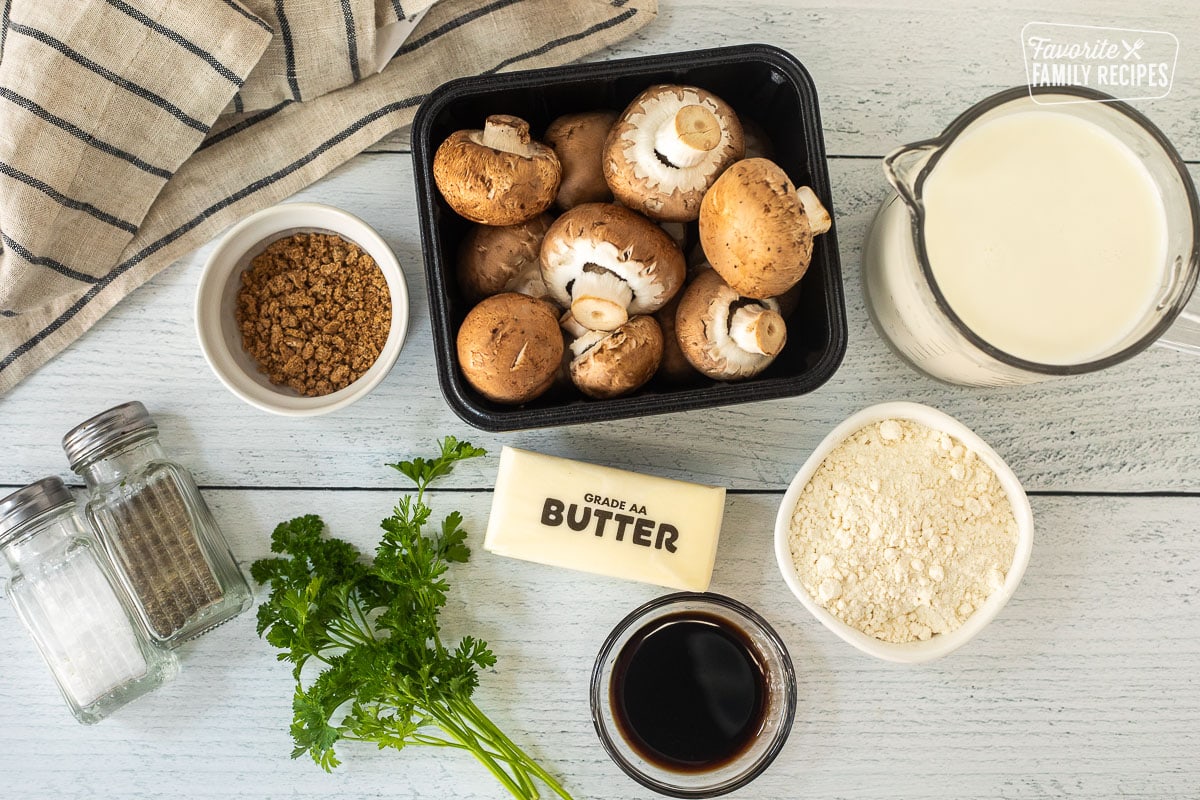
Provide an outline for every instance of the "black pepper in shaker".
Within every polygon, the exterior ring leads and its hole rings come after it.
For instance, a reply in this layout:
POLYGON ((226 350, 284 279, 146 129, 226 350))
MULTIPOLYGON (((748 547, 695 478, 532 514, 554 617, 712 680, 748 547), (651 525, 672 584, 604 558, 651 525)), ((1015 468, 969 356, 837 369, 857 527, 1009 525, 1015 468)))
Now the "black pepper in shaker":
POLYGON ((84 511, 133 600, 141 621, 153 639, 169 647, 199 635, 248 609, 252 601, 250 589, 188 470, 166 459, 158 440, 158 427, 142 403, 135 401, 111 408, 77 426, 63 438, 63 446, 73 471, 85 480, 89 497, 84 511))

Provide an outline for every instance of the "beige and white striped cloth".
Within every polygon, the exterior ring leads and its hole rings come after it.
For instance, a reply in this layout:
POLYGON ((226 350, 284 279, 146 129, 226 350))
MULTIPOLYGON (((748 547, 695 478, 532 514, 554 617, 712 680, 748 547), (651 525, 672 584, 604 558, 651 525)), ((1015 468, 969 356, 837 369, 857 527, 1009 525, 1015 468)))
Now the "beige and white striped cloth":
POLYGON ((301 189, 394 129, 410 123, 422 98, 436 85, 458 76, 565 63, 620 40, 653 19, 658 0, 149 0, 0 0, 0 384, 4 393, 82 334, 116 303, 160 270, 245 216, 301 189), (429 8, 426 15, 386 68, 374 62, 376 29, 429 8))

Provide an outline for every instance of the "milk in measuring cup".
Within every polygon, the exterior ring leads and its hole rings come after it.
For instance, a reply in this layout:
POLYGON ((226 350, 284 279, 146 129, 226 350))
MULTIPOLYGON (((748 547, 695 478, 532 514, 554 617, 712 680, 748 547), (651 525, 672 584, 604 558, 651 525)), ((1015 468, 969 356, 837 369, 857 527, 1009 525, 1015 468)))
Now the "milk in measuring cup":
POLYGON ((1103 356, 1129 335, 1155 304, 1166 264, 1167 228, 1163 201, 1149 172, 1129 147, 1098 125, 1073 115, 1040 111, 1020 112, 988 121, 962 135, 943 154, 923 186, 926 245, 930 269, 950 308, 984 341, 1017 358, 1045 364, 1079 364, 1103 356))

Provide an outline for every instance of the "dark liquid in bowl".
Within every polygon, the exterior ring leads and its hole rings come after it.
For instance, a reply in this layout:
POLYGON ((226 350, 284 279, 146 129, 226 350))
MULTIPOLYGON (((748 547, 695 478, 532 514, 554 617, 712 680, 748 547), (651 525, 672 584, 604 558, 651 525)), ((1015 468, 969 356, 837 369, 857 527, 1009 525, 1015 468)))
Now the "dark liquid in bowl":
POLYGON ((767 692, 765 669, 756 650, 744 633, 719 617, 695 612, 683 612, 657 619, 634 634, 620 652, 614 664, 610 700, 617 727, 631 747, 645 759, 665 769, 686 772, 701 772, 719 768, 741 755, 760 730, 765 716, 767 692))

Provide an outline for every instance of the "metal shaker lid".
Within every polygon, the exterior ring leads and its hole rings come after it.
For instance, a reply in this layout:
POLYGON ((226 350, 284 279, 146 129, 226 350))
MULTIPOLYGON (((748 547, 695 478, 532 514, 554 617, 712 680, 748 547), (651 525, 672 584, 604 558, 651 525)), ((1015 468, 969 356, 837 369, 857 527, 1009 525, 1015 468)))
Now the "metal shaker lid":
POLYGON ((78 425, 64 436, 62 445, 72 470, 77 471, 86 463, 107 449, 109 445, 135 433, 157 430, 157 426, 141 401, 131 401, 106 410, 78 425))
POLYGON ((58 477, 46 477, 16 491, 0 500, 0 545, 7 544, 13 534, 28 521, 48 511, 75 502, 72 494, 58 477))

